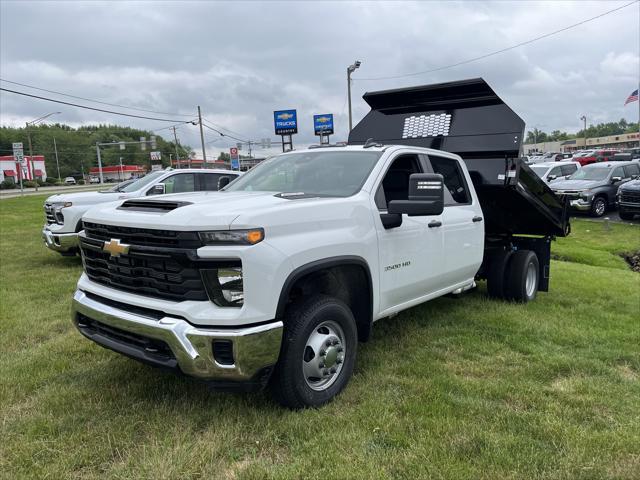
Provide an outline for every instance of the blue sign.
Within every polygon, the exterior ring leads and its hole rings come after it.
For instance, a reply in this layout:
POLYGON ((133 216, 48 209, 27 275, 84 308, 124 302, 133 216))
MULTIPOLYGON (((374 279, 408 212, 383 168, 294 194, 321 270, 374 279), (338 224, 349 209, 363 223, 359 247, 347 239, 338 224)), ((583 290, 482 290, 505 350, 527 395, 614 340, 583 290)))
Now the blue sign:
POLYGON ((330 135, 334 133, 333 114, 323 114, 319 115, 313 115, 314 125, 314 129, 315 135, 330 135))
POLYGON ((234 170, 239 170, 240 168, 240 164, 239 159, 235 158, 232 158, 231 161, 231 169, 234 170))
POLYGON ((295 109, 290 110, 274 111, 274 117, 275 135, 285 135, 296 134, 298 133, 297 124, 297 113, 295 109))

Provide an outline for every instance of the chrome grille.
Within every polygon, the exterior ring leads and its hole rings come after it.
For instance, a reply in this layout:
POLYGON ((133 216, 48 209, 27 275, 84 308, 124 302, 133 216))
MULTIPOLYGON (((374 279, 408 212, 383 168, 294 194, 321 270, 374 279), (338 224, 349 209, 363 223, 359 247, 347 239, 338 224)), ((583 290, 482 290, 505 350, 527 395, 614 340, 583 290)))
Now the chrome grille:
POLYGON ((629 191, 625 191, 623 189, 620 193, 620 202, 629 203, 639 203, 640 205, 640 192, 629 191))
POLYGON ((46 203, 45 203, 44 207, 46 222, 48 224, 55 224, 56 222, 53 205, 46 203))

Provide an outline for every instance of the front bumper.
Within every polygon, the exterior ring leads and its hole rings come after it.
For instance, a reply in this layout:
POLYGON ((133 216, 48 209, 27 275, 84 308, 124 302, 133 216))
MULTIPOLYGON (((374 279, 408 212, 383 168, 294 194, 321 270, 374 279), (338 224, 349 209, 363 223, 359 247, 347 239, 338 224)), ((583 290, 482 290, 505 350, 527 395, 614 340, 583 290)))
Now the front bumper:
POLYGON ((591 201, 589 200, 580 199, 576 199, 574 200, 570 200, 570 207, 573 209, 581 211, 589 211, 591 207, 591 201))
POLYGON ((281 321, 240 328, 197 328, 183 319, 167 316, 158 319, 147 316, 139 310, 127 311, 118 307, 127 308, 125 304, 114 306, 103 303, 94 295, 89 296, 81 290, 77 290, 73 296, 72 313, 73 323, 84 336, 105 347, 140 361, 156 366, 179 370, 184 374, 206 380, 212 380, 222 383, 247 383, 264 384, 279 357, 283 327, 281 321), (214 353, 214 342, 221 342, 231 346, 231 363, 219 364, 214 353))
POLYGON ((640 214, 640 203, 635 203, 620 201, 617 202, 618 208, 625 210, 624 211, 640 214))
POLYGON ((74 252, 78 249, 79 245, 78 233, 54 233, 45 226, 42 231, 42 237, 45 244, 51 250, 61 253, 67 253, 74 252))

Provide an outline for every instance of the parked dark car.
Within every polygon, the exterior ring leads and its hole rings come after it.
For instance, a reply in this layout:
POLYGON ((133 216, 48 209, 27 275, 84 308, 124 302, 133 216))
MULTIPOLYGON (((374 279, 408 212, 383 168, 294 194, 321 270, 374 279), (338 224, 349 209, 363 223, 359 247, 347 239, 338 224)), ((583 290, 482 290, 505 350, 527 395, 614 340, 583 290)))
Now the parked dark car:
POLYGON ((640 215, 640 179, 636 179, 625 183, 618 188, 617 201, 620 217, 625 220, 633 220, 635 215, 640 215))
POLYGON ((570 207, 580 211, 589 212, 592 216, 597 217, 604 215, 608 208, 615 208, 616 196, 619 187, 623 184, 640 176, 640 165, 636 162, 603 162, 585 166, 577 171, 568 179, 555 182, 549 185, 557 195, 562 195, 569 199, 570 207))

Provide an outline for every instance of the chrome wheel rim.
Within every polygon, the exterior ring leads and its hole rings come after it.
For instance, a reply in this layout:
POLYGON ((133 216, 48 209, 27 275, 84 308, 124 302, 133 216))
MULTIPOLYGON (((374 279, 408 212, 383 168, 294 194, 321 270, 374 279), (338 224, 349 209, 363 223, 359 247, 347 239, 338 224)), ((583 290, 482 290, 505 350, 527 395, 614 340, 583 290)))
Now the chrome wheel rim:
POLYGON ((537 270, 533 263, 529 263, 527 268, 525 285, 526 293, 528 297, 532 297, 534 293, 536 287, 537 281, 537 270))
POLYGON ((603 214, 604 214, 605 208, 605 206, 604 201, 600 200, 598 200, 596 204, 596 206, 595 210, 597 215, 599 216, 603 214))
POLYGON ((338 323, 334 321, 325 321, 313 329, 306 342, 302 360, 302 368, 305 381, 310 388, 316 391, 321 391, 325 390, 335 383, 340 374, 344 364, 346 349, 344 332, 338 323))

